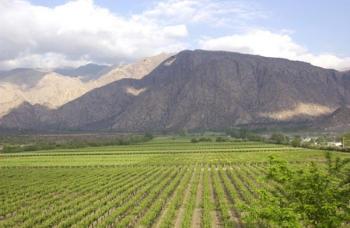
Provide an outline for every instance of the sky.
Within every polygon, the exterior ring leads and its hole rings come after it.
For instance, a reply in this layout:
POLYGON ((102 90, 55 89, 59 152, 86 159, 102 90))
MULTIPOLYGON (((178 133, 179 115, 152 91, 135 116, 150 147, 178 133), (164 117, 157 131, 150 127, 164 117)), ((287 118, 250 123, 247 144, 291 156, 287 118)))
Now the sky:
POLYGON ((74 67, 93 62, 95 63, 116 65, 130 62, 163 52, 172 53, 187 49, 224 50, 273 57, 278 57, 309 62, 313 65, 341 70, 350 69, 350 30, 348 24, 350 20, 350 1, 346 0, 200 0, 0 0, 0 70, 4 70, 22 67, 43 68, 47 69, 70 66, 74 67))

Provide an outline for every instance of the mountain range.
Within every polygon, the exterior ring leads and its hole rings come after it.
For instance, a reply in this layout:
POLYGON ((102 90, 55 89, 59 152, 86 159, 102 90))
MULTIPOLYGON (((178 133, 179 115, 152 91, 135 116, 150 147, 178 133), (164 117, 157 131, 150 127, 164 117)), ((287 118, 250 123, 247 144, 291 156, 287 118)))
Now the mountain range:
POLYGON ((81 96, 91 90, 105 85, 117 80, 124 78, 140 78, 149 73, 162 61, 168 57, 168 54, 162 54, 144 59, 132 64, 109 67, 105 65, 90 64, 76 68, 66 68, 50 70, 22 69, 16 69, 9 71, 0 72, 0 92, 1 96, 0 103, 0 118, 9 113, 10 111, 24 103, 28 103, 34 105, 41 105, 50 109, 55 109, 81 96))
MULTIPOLYGON (((84 131, 109 130, 121 132, 167 131, 192 130, 220 130, 236 126, 305 125, 318 128, 335 130, 349 126, 350 120, 347 116, 350 103, 350 73, 317 67, 305 62, 220 51, 186 50, 174 55, 162 55, 140 61, 134 64, 116 67, 101 66, 96 68, 92 65, 94 76, 87 74, 89 79, 82 80, 75 71, 60 71, 34 77, 43 77, 31 86, 39 93, 37 88, 47 88, 48 82, 40 84, 44 79, 48 81, 58 75, 75 88, 68 89, 70 96, 63 95, 58 89, 54 93, 65 98, 51 106, 45 103, 44 95, 37 95, 33 98, 24 99, 0 118, 0 127, 4 129, 19 129, 45 131, 60 131, 75 130, 84 131), (333 123, 334 127, 328 127, 333 123)), ((3 93, 10 94, 10 89, 4 89, 3 93)))

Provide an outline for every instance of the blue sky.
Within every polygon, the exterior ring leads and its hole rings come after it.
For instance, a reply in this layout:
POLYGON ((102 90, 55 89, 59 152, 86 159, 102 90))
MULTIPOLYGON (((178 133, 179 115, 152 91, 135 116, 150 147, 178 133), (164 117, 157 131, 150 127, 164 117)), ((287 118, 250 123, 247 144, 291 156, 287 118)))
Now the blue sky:
MULTIPOLYGON (((275 30, 286 29, 294 31, 293 37, 297 42, 307 46, 312 52, 330 52, 345 56, 350 54, 350 31, 349 27, 350 17, 350 2, 346 0, 266 0, 257 0, 252 2, 260 6, 269 16, 262 20, 260 19, 252 22, 253 25, 260 26, 275 30)), ((117 14, 122 14, 126 15, 134 13, 138 13, 150 7, 158 1, 149 0, 95 0, 96 4, 107 8, 117 14)), ((43 5, 53 7, 68 2, 68 0, 30 0, 34 4, 43 5)), ((222 31, 224 33, 230 33, 230 30, 222 31)))
MULTIPOLYGON (((100 6, 110 9, 111 11, 119 14, 123 14, 136 13, 141 11, 150 6, 150 4, 154 3, 156 1, 148 0, 129 0, 131 1, 125 0, 95 0, 95 3, 100 6)), ((54 7, 68 2, 70 0, 31 0, 32 4, 42 5, 50 7, 54 7)))
POLYGON ((294 30, 293 38, 299 43, 306 45, 311 51, 318 52, 334 52, 343 55, 350 55, 350 45, 348 45, 350 38, 349 22, 350 20, 350 2, 347 0, 292 0, 263 0, 259 2, 267 9, 271 12, 271 16, 265 20, 261 22, 261 26, 266 26, 275 29, 280 29, 282 28, 294 30))
POLYGON ((0 20, 5 21, 2 30, 19 37, 29 37, 30 42, 11 40, 0 35, 0 43, 8 43, 8 49, 2 50, 6 56, 0 56, 0 68, 20 66, 53 67, 57 65, 77 65, 89 62, 95 62, 113 64, 128 62, 160 52, 174 52, 184 49, 192 49, 225 50, 305 61, 323 67, 341 69, 350 68, 350 32, 348 24, 350 20, 350 2, 346 0, 282 0, 172 0, 53 0, 4 0, 5 4, 0 2, 0 20), (20 27, 28 25, 28 31, 17 32, 20 27), (10 21, 19 23, 11 26, 10 21))

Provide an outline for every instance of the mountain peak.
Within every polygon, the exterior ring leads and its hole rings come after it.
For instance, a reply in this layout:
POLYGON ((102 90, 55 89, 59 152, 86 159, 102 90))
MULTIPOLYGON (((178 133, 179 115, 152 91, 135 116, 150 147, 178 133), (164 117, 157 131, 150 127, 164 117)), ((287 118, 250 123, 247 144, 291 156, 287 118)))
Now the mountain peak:
POLYGON ((9 113, 13 108, 24 109, 20 104, 24 102, 28 102, 28 104, 39 104, 49 108, 57 108, 81 96, 92 89, 104 86, 115 81, 125 78, 141 78, 149 73, 161 62, 169 56, 165 54, 161 54, 156 56, 143 59, 134 64, 130 64, 118 67, 111 68, 105 65, 99 65, 92 63, 76 68, 65 69, 71 70, 76 74, 82 74, 86 73, 85 76, 69 76, 60 74, 56 72, 49 72, 27 68, 13 70, 5 72, 0 72, 0 93, 2 96, 0 100, 0 118, 9 113), (95 73, 100 70, 101 75, 94 79, 87 75, 95 73))

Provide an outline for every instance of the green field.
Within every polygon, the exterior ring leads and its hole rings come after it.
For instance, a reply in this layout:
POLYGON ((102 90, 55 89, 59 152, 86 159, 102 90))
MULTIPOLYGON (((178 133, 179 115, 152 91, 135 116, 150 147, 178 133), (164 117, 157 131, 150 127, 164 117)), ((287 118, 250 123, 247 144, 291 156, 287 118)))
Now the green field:
MULTIPOLYGON (((272 154, 298 166, 306 166, 311 160, 321 165, 325 160, 324 151, 312 150, 254 142, 231 142, 219 143, 213 142, 191 143, 188 138, 167 138, 163 137, 141 144, 135 145, 29 152, 0 155, 0 227, 165 227, 241 227, 246 225, 242 223, 239 205, 244 202, 249 203, 256 199, 258 190, 262 188, 270 190, 277 188, 276 184, 261 180, 266 171, 267 157, 272 154)), ((337 156, 350 158, 350 154, 333 152, 337 156)))

